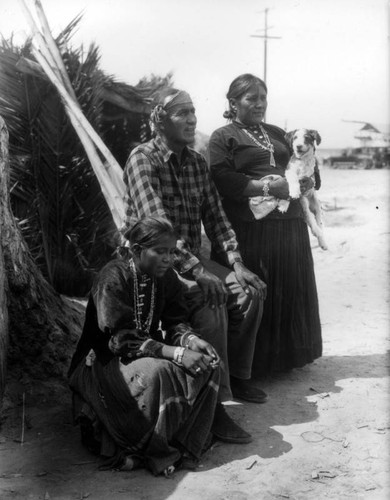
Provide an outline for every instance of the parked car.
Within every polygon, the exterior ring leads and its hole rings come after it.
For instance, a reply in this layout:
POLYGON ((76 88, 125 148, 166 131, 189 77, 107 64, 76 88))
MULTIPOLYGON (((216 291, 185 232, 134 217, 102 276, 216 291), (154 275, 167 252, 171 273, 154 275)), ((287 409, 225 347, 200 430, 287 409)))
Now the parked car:
POLYGON ((390 153, 387 149, 383 151, 377 148, 369 150, 366 148, 353 148, 355 149, 344 150, 341 155, 334 156, 330 156, 324 159, 323 163, 333 168, 352 169, 360 169, 383 168, 389 167, 390 163, 390 153))

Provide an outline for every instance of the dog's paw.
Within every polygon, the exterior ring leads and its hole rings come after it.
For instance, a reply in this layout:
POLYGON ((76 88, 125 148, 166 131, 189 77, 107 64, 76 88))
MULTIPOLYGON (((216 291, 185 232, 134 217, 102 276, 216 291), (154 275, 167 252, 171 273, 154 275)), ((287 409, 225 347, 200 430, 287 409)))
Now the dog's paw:
POLYGON ((290 202, 287 200, 278 200, 278 210, 282 213, 288 212, 287 211, 289 207, 290 202))
POLYGON ((328 250, 328 246, 324 240, 320 239, 319 242, 320 246, 322 250, 328 250))
POLYGON ((290 189, 289 194, 290 198, 294 199, 298 199, 301 195, 300 189, 298 188, 297 190, 293 189, 290 189))

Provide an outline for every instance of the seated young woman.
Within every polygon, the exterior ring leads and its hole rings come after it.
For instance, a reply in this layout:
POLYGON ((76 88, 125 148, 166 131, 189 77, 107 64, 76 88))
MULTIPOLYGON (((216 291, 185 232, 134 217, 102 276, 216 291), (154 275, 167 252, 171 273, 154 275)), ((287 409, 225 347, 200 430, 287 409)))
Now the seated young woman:
POLYGON ((119 469, 130 469, 144 466, 154 474, 169 474, 179 465, 196 465, 209 440, 217 399, 219 384, 219 358, 215 348, 195 334, 187 322, 187 313, 180 282, 171 268, 172 257, 176 247, 176 237, 172 225, 163 218, 149 217, 137 222, 126 236, 130 243, 131 257, 110 261, 101 271, 93 285, 87 306, 84 328, 71 363, 69 378, 73 396, 75 419, 81 424, 83 441, 94 451, 112 459, 107 463, 119 469))

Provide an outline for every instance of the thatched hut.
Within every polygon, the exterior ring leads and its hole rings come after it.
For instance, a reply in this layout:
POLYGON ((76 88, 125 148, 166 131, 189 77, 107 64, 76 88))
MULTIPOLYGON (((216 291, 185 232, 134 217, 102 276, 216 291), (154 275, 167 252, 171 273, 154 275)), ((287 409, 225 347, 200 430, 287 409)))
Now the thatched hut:
MULTIPOLYGON (((112 256, 116 245, 116 229, 98 183, 81 144, 69 120, 57 91, 34 60, 29 41, 22 47, 17 47, 10 41, 3 40, 0 49, 0 112, 7 124, 10 136, 11 206, 34 258, 48 282, 59 292, 70 295, 83 295, 88 291, 93 274, 112 256)), ((148 120, 151 98, 160 88, 171 84, 171 76, 146 78, 133 86, 120 82, 100 69, 98 48, 92 45, 86 53, 81 49, 70 48, 69 43, 72 32, 80 19, 75 19, 56 39, 76 96, 84 114, 122 167, 132 147, 138 143, 149 139, 151 133, 148 120)))

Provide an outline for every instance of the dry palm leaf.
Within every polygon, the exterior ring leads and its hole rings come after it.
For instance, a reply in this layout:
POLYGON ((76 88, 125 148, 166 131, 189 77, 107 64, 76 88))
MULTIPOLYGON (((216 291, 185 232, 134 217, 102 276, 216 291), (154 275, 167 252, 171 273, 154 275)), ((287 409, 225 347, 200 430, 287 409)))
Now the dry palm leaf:
POLYGON ((33 8, 29 8, 24 0, 20 0, 23 9, 32 31, 33 54, 47 76, 56 88, 59 93, 72 124, 82 143, 102 190, 103 194, 112 214, 114 222, 118 228, 122 226, 125 214, 123 201, 124 193, 124 184, 122 178, 122 169, 97 133, 85 117, 78 103, 59 50, 51 34, 48 22, 40 0, 35 0, 35 19, 33 13, 33 8))

